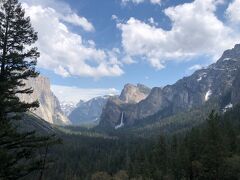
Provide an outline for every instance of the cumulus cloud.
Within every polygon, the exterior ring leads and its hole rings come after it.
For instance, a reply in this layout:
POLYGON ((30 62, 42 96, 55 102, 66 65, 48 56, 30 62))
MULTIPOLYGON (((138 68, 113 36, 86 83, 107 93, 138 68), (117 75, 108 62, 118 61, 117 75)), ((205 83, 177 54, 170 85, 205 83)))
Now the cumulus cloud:
POLYGON ((86 31, 94 31, 94 27, 93 26, 85 17, 81 17, 74 13, 70 14, 66 16, 63 16, 60 18, 66 22, 79 26, 80 26, 86 31))
POLYGON ((77 103, 81 100, 87 101, 95 97, 107 95, 118 95, 119 93, 119 91, 114 88, 109 88, 103 89, 105 88, 98 89, 100 88, 91 89, 87 89, 71 86, 53 85, 52 84, 51 88, 54 93, 60 100, 61 101, 73 102, 77 103))
POLYGON ((230 3, 227 9, 226 13, 229 19, 232 23, 239 24, 240 22, 240 0, 235 0, 231 3, 230 3))
POLYGON ((173 60, 184 60, 200 55, 208 55, 214 58, 219 57, 224 50, 232 47, 234 44, 239 43, 240 37, 233 28, 226 25, 218 19, 215 13, 217 6, 222 1, 216 0, 196 0, 193 2, 167 8, 164 12, 170 19, 172 23, 172 28, 168 31, 155 26, 151 23, 147 23, 132 17, 126 23, 118 23, 117 26, 122 32, 122 46, 126 53, 130 57, 140 57, 147 60, 150 64, 152 66, 158 69, 164 68, 166 61, 173 60))
POLYGON ((89 23, 87 19, 79 16, 69 10, 69 9, 61 11, 59 7, 55 9, 46 5, 44 6, 41 4, 33 4, 25 2, 24 7, 26 10, 26 14, 31 17, 31 21, 35 29, 38 33, 39 39, 36 45, 39 49, 41 56, 38 61, 38 67, 44 68, 53 71, 58 74, 65 77, 68 76, 86 76, 91 77, 98 78, 106 76, 119 76, 124 73, 118 60, 118 57, 115 57, 114 61, 110 50, 108 51, 100 49, 95 48, 95 42, 91 40, 84 40, 82 36, 71 31, 70 31, 68 27, 64 22, 66 22, 83 27, 87 31, 93 31, 94 27, 89 23), (108 56, 111 54, 111 57, 108 56))
POLYGON ((161 0, 122 0, 122 3, 125 4, 129 2, 131 2, 135 4, 139 4, 145 2, 149 2, 153 4, 159 4, 160 6, 161 0))
POLYGON ((150 17, 148 20, 149 23, 154 26, 158 26, 158 25, 157 21, 156 23, 153 17, 150 17))
POLYGON ((62 1, 54 0, 33 0, 35 1, 29 0, 20 0, 20 1, 29 5, 33 5, 35 6, 40 5, 45 8, 47 7, 51 7, 56 11, 56 15, 58 15, 58 18, 63 21, 71 24, 77 26, 81 27, 86 31, 90 31, 88 32, 94 31, 94 27, 92 23, 90 22, 84 17, 79 16, 79 15, 70 8, 70 6, 62 1))

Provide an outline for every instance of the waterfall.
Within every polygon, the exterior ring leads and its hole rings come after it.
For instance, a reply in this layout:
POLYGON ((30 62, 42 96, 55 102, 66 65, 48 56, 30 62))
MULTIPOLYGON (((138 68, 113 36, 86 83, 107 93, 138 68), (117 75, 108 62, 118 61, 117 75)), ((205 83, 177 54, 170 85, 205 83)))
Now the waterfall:
POLYGON ((124 119, 124 113, 122 111, 121 116, 121 120, 120 124, 115 126, 115 129, 118 129, 124 126, 124 121, 123 123, 124 119))

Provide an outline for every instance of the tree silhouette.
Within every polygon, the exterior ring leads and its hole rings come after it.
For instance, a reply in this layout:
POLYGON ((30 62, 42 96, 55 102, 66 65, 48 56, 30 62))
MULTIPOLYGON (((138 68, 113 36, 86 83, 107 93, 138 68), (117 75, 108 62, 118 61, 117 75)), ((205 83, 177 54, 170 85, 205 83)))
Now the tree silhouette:
MULTIPOLYGON (((20 94, 31 94, 34 90, 31 88, 25 88, 24 80, 37 77, 39 73, 35 69, 37 59, 40 55, 36 47, 31 46, 37 41, 37 34, 32 27, 30 22, 30 18, 25 16, 25 13, 18 0, 1 0, 0 3, 0 163, 0 179, 17 179, 37 170, 41 170, 47 166, 45 166, 46 158, 43 161, 39 152, 45 147, 57 142, 52 136, 41 137, 36 135, 35 132, 23 132, 14 127, 13 126, 13 121, 22 119, 24 113, 28 111, 32 108, 38 108, 38 102, 36 101, 31 103, 21 102, 18 96, 20 94)), ((46 155, 42 157, 48 157, 46 155)))

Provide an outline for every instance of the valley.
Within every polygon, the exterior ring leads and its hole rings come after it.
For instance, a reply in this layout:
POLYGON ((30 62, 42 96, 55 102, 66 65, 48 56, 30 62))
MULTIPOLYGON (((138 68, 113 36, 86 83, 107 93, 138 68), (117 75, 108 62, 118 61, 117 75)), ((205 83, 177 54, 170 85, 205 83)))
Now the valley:
POLYGON ((91 0, 68 1, 64 0, 0 0, 0 180, 240 180, 240 30, 240 0, 190 0, 173 1, 161 0, 91 0))
POLYGON ((162 88, 148 88, 142 85, 136 85, 127 84, 119 96, 110 96, 98 97, 86 102, 80 101, 74 110, 70 113, 69 118, 72 124, 65 126, 60 126, 56 124, 48 124, 61 139, 63 144, 52 149, 49 155, 55 160, 54 171, 50 169, 45 171, 45 179, 58 179, 59 177, 67 179, 86 179, 103 178, 107 180, 112 178, 133 179, 183 178, 190 177, 195 178, 199 177, 204 179, 212 174, 205 173, 205 157, 212 154, 207 154, 209 145, 216 149, 215 155, 222 152, 224 161, 217 165, 212 162, 212 168, 227 168, 219 174, 223 177, 231 177, 227 174, 231 171, 231 176, 234 180, 239 177, 238 167, 240 167, 238 152, 239 146, 240 111, 238 98, 239 90, 240 46, 236 45, 233 49, 225 51, 217 63, 195 72, 191 76, 183 78, 173 85, 162 88), (215 143, 221 143, 221 147, 217 144, 211 144, 210 139, 214 138, 210 133, 219 133, 215 143), (94 125, 90 124, 98 117, 99 122, 94 125), (77 121, 85 121, 88 125, 77 121), (236 163, 233 168, 231 163, 236 163), (136 108, 138 113, 133 112, 136 108))

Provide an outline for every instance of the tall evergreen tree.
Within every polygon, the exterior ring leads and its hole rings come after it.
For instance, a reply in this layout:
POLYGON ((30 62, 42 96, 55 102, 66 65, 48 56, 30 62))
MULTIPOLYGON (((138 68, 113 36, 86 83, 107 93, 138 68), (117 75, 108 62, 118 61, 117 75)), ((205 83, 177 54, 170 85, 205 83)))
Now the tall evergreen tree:
MULTIPOLYGON (((34 90, 31 88, 25 88, 24 80, 38 76, 38 72, 36 72, 35 67, 39 53, 36 47, 31 47, 37 40, 37 34, 32 27, 30 22, 30 18, 25 16, 25 13, 18 0, 0 0, 0 163, 0 179, 16 179, 25 176, 34 171, 44 169, 47 155, 46 156, 47 150, 44 154, 44 148, 48 148, 49 145, 56 142, 55 138, 49 137, 40 137, 35 134, 35 132, 21 132, 11 124, 13 120, 21 120, 23 114, 32 108, 38 107, 38 102, 27 103, 21 102, 18 96, 20 94, 31 94, 34 90), (43 151, 43 159, 39 152, 43 151)), ((42 170, 40 178, 44 175, 42 170)))
POLYGON ((9 118, 20 119, 19 113, 26 112, 30 108, 34 108, 38 106, 38 102, 29 103, 25 103, 20 101, 17 95, 20 94, 30 94, 33 92, 32 88, 24 88, 25 85, 23 80, 25 80, 29 78, 38 76, 38 74, 35 70, 36 61, 39 56, 39 52, 38 52, 36 47, 30 46, 37 41, 37 34, 31 26, 29 17, 25 17, 25 13, 20 4, 17 0, 1 0, 0 3, 0 113, 1 121, 5 121, 9 118))

